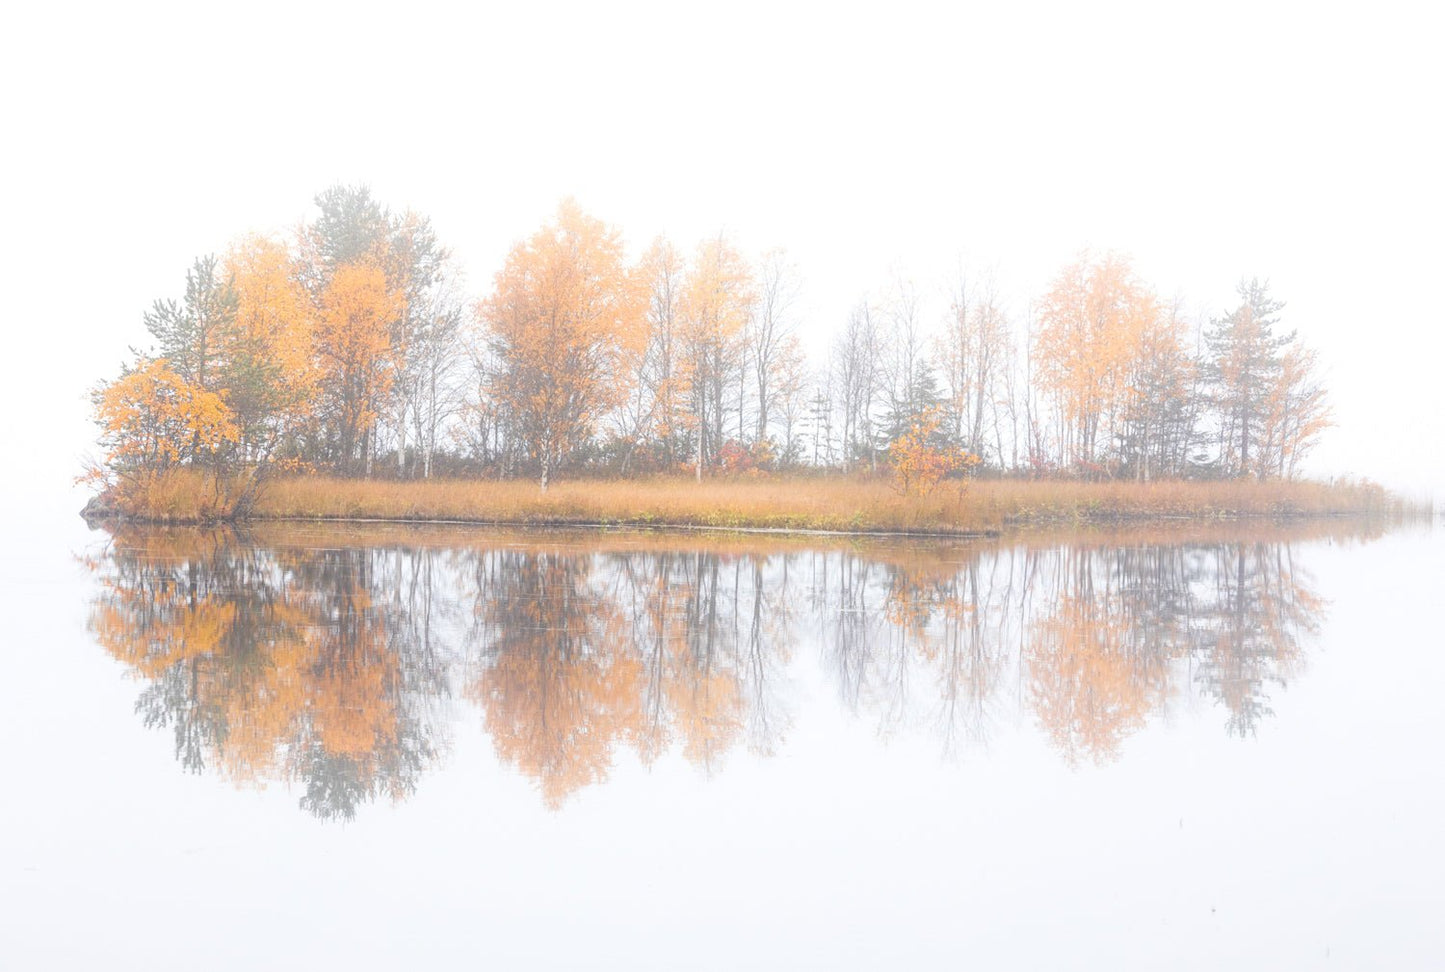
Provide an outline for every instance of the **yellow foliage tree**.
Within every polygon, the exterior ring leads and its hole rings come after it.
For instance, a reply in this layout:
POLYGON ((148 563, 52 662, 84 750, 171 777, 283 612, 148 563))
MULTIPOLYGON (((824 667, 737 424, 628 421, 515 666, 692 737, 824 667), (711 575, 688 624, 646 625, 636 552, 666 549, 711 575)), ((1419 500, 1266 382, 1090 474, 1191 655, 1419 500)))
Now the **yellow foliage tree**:
POLYGON ((494 392, 513 418, 515 431, 539 469, 541 486, 544 491, 559 463, 590 437, 600 416, 626 399, 631 379, 626 364, 646 343, 642 301, 636 278, 626 271, 620 234, 566 199, 552 222, 513 249, 496 279, 494 294, 478 308, 497 363, 494 392))
POLYGON ((1155 295, 1135 278, 1127 259, 1111 253, 1098 262, 1085 256, 1061 271, 1041 303, 1035 348, 1040 388, 1054 400, 1066 461, 1086 469, 1098 463, 1124 413, 1130 391, 1130 378, 1146 335, 1155 330, 1161 313, 1155 295))
POLYGON ((960 448, 939 443, 937 433, 941 419, 937 407, 925 411, 915 418, 907 431, 893 441, 889 447, 889 461, 893 473, 895 488, 902 493, 928 494, 932 492, 943 478, 953 473, 964 471, 980 463, 982 458, 960 448))
POLYGON ((685 342, 691 389, 691 425, 696 433, 696 474, 699 480, 724 443, 723 418, 726 384, 740 366, 739 357, 741 337, 756 299, 751 273, 742 255, 721 236, 701 244, 685 284, 683 309, 685 342))
POLYGON ((243 450, 251 459, 268 456, 278 440, 303 424, 313 403, 319 377, 312 354, 315 328, 314 312, 288 248, 277 240, 253 235, 237 242, 227 255, 225 268, 237 301, 234 321, 225 341, 225 366, 229 383, 228 399, 241 429, 243 450))
POLYGON ((389 290, 383 270, 365 262, 339 266, 322 294, 320 313, 316 322, 315 345, 320 368, 319 386, 322 396, 321 408, 331 420, 337 434, 337 459, 345 467, 369 455, 371 432, 393 383, 397 352, 392 339, 392 325, 399 313, 400 296, 389 290))
POLYGON ((179 376, 165 359, 143 360, 115 381, 102 387, 94 397, 96 419, 102 428, 102 443, 107 449, 107 464, 114 470, 158 470, 184 462, 208 459, 238 440, 238 430, 222 395, 205 390, 179 376))
POLYGON ((1265 402, 1257 462, 1259 477, 1293 478, 1299 461, 1313 448, 1322 432, 1334 425, 1333 413, 1324 388, 1318 377, 1318 358, 1315 350, 1296 340, 1286 347, 1280 358, 1279 373, 1271 384, 1265 402))

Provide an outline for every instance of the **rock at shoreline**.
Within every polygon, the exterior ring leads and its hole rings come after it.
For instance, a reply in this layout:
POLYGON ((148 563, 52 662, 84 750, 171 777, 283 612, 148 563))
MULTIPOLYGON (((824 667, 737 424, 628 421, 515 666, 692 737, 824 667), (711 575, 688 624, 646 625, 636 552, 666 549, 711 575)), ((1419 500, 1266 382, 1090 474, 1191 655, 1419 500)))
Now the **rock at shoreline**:
POLYGON ((80 516, 89 524, 119 517, 121 512, 115 505, 111 497, 105 492, 91 497, 80 512, 80 516))

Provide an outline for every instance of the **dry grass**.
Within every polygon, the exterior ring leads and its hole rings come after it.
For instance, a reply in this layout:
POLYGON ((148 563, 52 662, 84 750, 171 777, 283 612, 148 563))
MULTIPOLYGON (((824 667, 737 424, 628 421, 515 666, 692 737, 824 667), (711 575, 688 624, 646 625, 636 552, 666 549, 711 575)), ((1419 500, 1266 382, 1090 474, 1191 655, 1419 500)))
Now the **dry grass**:
POLYGON ((122 514, 126 518, 154 523, 194 524, 219 522, 233 518, 237 502, 236 488, 233 484, 197 470, 186 468, 126 476, 108 487, 102 496, 97 498, 98 512, 122 514))
MULTIPOLYGON (((563 481, 543 493, 533 482, 468 480, 409 482, 308 477, 281 478, 266 485, 254 507, 255 519, 454 521, 506 525, 687 526, 713 528, 965 534, 991 532, 1026 524, 1103 524, 1176 519, 1200 520, 1369 514, 1396 515, 1411 511, 1398 499, 1374 484, 1297 482, 1103 482, 979 480, 961 490, 949 483, 928 496, 900 495, 884 480, 835 476, 695 481, 685 478, 563 481)), ((175 471, 137 483, 109 498, 119 512, 136 520, 167 523, 210 522, 227 519, 233 501, 227 489, 193 471, 175 471)))
POLYGON ((1186 518, 1192 520, 1403 513, 1401 502, 1374 484, 1216 482, 1104 483, 1006 480, 975 481, 964 492, 948 484, 928 496, 901 496, 884 481, 836 476, 705 481, 702 485, 685 478, 559 482, 543 494, 535 483, 464 480, 401 482, 303 477, 270 482, 256 504, 256 518, 439 520, 521 525, 675 526, 883 532, 979 533, 1025 524, 1083 524, 1186 518))

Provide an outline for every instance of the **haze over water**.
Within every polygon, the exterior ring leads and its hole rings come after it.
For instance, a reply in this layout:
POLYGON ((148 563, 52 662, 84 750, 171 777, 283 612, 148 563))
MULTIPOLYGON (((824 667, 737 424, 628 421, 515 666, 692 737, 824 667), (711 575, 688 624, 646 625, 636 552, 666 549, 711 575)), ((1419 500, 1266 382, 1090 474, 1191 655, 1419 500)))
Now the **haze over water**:
POLYGON ((1441 665, 1428 615, 1445 559, 1437 533, 1331 523, 1291 527, 1215 526, 916 545, 659 534, 526 534, 436 528, 264 526, 244 533, 173 530, 75 531, 66 559, 53 542, 21 544, 5 596, 21 650, 8 652, 3 703, 13 750, 0 903, 13 920, 0 938, 18 967, 225 968, 349 965, 720 968, 751 967, 1426 967, 1438 948, 1441 789, 1435 771, 1441 665))

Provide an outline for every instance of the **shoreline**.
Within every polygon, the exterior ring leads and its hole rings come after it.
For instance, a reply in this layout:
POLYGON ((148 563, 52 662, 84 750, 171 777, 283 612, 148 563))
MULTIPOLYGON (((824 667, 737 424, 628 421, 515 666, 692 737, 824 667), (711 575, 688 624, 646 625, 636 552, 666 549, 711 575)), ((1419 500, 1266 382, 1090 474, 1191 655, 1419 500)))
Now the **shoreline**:
POLYGON ((982 539, 1041 528, 1197 523, 1261 522, 1428 517, 1433 511, 1367 483, 1217 481, 1081 482, 1058 480, 979 480, 923 496, 898 494, 882 480, 847 477, 784 477, 696 482, 674 478, 561 481, 545 493, 528 481, 458 480, 405 481, 295 477, 271 481, 242 516, 214 482, 183 469, 139 492, 95 498, 80 514, 92 525, 210 526, 275 522, 412 524, 543 530, 716 532, 808 536, 982 539))

